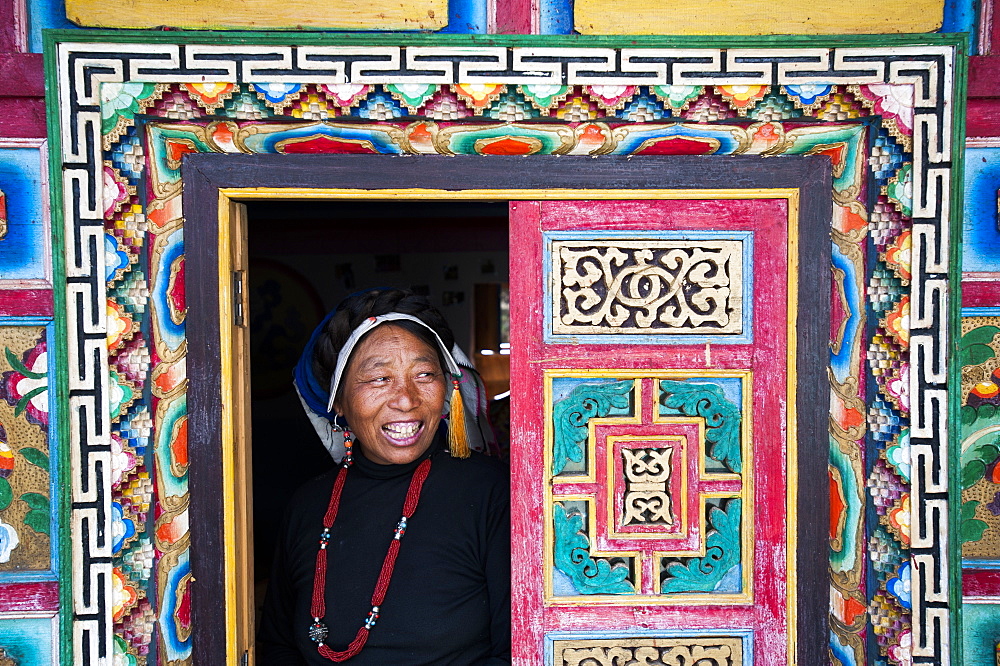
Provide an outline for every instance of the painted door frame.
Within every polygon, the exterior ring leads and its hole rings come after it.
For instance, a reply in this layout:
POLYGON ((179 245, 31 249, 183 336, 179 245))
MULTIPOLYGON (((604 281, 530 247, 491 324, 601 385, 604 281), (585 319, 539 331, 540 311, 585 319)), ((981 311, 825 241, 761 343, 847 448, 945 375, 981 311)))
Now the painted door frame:
MULTIPOLYGON (((961 35, 705 37, 638 36, 494 36, 94 31, 46 31, 46 82, 54 229, 53 248, 56 341, 53 350, 60 373, 54 396, 67 415, 57 425, 67 483, 56 503, 61 507, 61 662, 91 665, 109 658, 126 631, 113 611, 111 582, 122 559, 112 548, 111 438, 114 422, 109 409, 109 361, 104 310, 110 290, 100 243, 114 222, 103 210, 104 165, 121 133, 139 124, 158 90, 177 91, 194 83, 232 84, 246 92, 268 82, 315 85, 364 83, 380 89, 404 83, 430 83, 441 88, 492 82, 512 89, 527 83, 584 88, 606 86, 699 86, 717 96, 721 87, 913 86, 907 155, 912 191, 912 225, 912 274, 903 296, 910 303, 909 342, 899 362, 910 370, 905 425, 910 425, 913 474, 899 482, 911 502, 912 536, 901 553, 912 588, 911 623, 914 664, 961 663, 961 594, 959 491, 958 441, 947 433, 957 431, 961 392, 947 390, 959 384, 960 367, 953 363, 959 318, 962 156, 967 42, 961 35)), ((187 535, 181 535, 168 557, 155 560, 156 579, 142 578, 139 591, 151 601, 160 643, 172 660, 187 661, 191 644, 167 625, 178 621, 187 554, 187 535)), ((586 154, 642 152, 639 143, 583 145, 567 120, 531 125, 486 120, 480 106, 465 128, 487 125, 536 134, 568 132, 570 141, 554 148, 586 154)), ((412 145, 403 137, 376 147, 382 152, 479 152, 477 143, 412 145)), ((182 248, 180 221, 174 217, 167 228, 142 228, 140 240, 182 248)), ((880 648, 854 625, 836 629, 848 642, 840 647, 871 656, 880 648)), ((867 607, 871 594, 885 595, 887 582, 868 571, 870 591, 845 601, 867 607)), ((133 298, 156 315, 162 291, 133 298)), ((159 517, 139 526, 146 542, 158 539, 159 517)), ((876 105, 858 123, 876 115, 892 120, 894 110, 876 105)), ((876 525, 871 501, 863 526, 876 525)), ((137 217, 167 212, 145 210, 139 200, 137 217)), ((182 324, 174 342, 186 349, 182 324)), ((147 392, 139 401, 145 410, 152 404, 147 392)), ((869 554, 864 545, 856 551, 863 561, 869 554)), ((184 358, 170 358, 173 373, 184 358)), ((665 126, 684 123, 674 114, 665 126)), ((208 115, 228 116, 202 105, 208 115)), ((148 327, 149 311, 138 317, 148 327)), ((869 187, 876 180, 866 166, 869 187)))

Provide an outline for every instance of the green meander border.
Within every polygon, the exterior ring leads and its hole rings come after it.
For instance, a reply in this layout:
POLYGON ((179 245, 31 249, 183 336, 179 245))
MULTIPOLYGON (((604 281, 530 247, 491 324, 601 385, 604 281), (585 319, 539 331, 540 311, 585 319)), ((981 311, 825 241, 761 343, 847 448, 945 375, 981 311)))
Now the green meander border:
MULTIPOLYGON (((53 288, 55 335, 53 342, 56 368, 53 398, 61 408, 68 404, 69 386, 66 309, 68 284, 65 257, 66 236, 64 202, 57 49, 60 43, 151 44, 314 45, 348 46, 587 47, 595 48, 666 47, 736 48, 849 47, 954 46, 952 99, 952 143, 948 278, 950 301, 947 316, 948 387, 959 386, 961 368, 957 363, 961 302, 961 249, 966 92, 968 72, 968 34, 802 35, 761 36, 491 35, 386 33, 207 31, 91 30, 44 30, 44 68, 51 185, 53 288)), ((55 425, 62 468, 62 488, 58 497, 60 569, 60 660, 66 666, 73 664, 73 567, 71 511, 72 491, 69 409, 55 425)), ((949 464, 949 541, 948 546, 951 619, 950 624, 951 664, 963 664, 961 620, 961 546, 959 538, 959 465, 949 464)), ((948 432, 957 432, 961 392, 948 390, 948 432)), ((947 445, 948 463, 959 460, 959 440, 952 436, 947 445)))
MULTIPOLYGON (((60 159, 61 145, 58 106, 58 73, 54 62, 55 42, 49 40, 54 36, 46 35, 44 61, 46 125, 49 148, 49 166, 53 302, 53 312, 55 339, 49 352, 55 356, 55 385, 50 387, 50 396, 61 408, 69 403, 68 338, 66 312, 65 220, 61 214, 64 202, 60 159)), ((71 666, 73 662, 73 601, 72 578, 73 566, 71 513, 72 501, 72 459, 68 410, 64 416, 50 426, 55 428, 58 441, 61 486, 58 497, 52 497, 58 506, 59 594, 59 657, 61 665, 71 666)), ((66 31, 73 35, 83 33, 66 31)))
MULTIPOLYGON (((968 74, 968 36, 963 34, 955 45, 953 89, 952 161, 949 232, 949 306, 947 314, 948 412, 947 430, 951 433, 961 433, 960 419, 961 401, 961 365, 958 354, 961 329, 962 224, 964 205, 964 163, 968 74)), ((949 568, 949 605, 952 611, 950 626, 951 664, 964 664, 964 652, 961 609, 962 601, 962 578, 960 525, 961 497, 961 446, 960 437, 953 435, 948 440, 949 526, 950 540, 948 546, 949 568)))

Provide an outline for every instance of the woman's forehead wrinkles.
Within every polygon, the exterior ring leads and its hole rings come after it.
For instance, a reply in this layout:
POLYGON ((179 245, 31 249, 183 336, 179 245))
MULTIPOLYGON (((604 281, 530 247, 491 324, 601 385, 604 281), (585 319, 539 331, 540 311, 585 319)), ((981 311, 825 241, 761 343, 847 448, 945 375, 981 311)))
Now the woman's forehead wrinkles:
POLYGON ((436 355, 432 356, 419 355, 414 360, 415 363, 428 363, 438 365, 438 359, 436 355))
MULTIPOLYGON (((361 360, 358 369, 360 371, 385 367, 393 364, 394 359, 384 356, 369 356, 361 360)), ((437 358, 421 354, 410 359, 411 364, 423 363, 438 364, 437 358)))

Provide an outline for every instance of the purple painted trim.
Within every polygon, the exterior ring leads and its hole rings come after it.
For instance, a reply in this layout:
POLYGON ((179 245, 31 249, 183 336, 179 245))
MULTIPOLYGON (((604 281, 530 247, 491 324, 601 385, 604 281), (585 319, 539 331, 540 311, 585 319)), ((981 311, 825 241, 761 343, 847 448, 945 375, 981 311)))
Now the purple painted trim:
POLYGON ((59 582, 36 582, 34 583, 25 583, 0 585, 0 612, 6 613, 21 612, 38 612, 51 611, 55 612, 59 610, 59 582))
POLYGON ((53 294, 51 289, 11 289, 7 290, 0 290, 0 316, 34 316, 51 317, 53 313, 53 294))
POLYGON ((965 273, 962 277, 961 287, 962 301, 962 308, 977 307, 991 307, 1000 306, 1000 273, 965 273))

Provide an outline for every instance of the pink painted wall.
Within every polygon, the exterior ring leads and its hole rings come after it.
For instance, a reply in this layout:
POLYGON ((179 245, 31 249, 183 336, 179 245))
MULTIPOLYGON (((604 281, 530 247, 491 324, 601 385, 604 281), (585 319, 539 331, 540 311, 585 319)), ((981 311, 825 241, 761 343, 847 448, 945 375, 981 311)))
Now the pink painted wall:
POLYGON ((0 0, 0 137, 45 137, 44 80, 41 54, 26 53, 26 21, 21 7, 17 0, 0 0))

